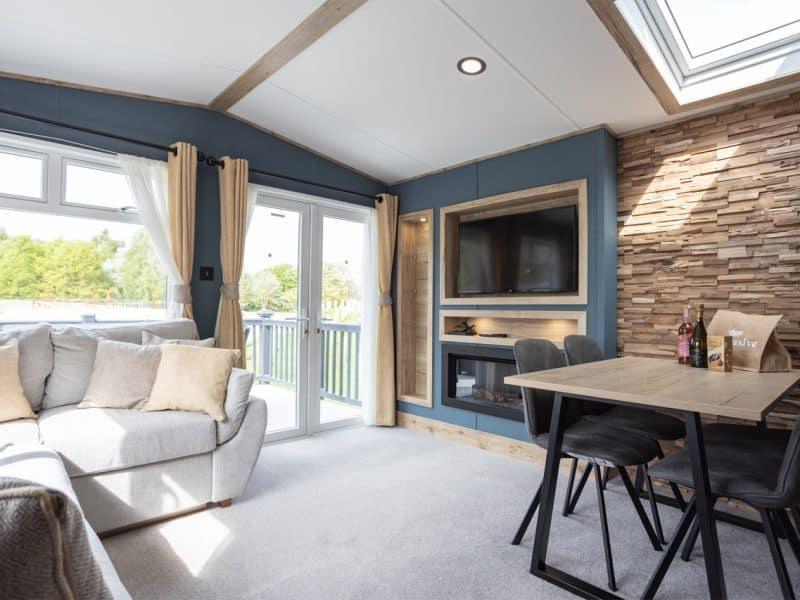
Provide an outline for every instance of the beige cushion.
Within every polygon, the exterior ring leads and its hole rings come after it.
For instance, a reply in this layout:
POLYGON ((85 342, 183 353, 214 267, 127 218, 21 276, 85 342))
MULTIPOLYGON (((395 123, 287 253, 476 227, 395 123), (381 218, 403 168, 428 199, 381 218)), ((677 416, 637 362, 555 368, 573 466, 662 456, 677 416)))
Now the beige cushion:
POLYGON ((25 396, 19 376, 19 347, 16 339, 11 339, 8 343, 0 347, 0 422, 32 418, 36 418, 25 396))
POLYGON ((12 339, 17 339, 19 347, 19 374, 25 395, 31 407, 35 411, 40 410, 45 389, 45 383, 53 368, 54 352, 50 336, 50 324, 40 324, 32 327, 27 327, 0 332, 0 345, 4 345, 12 339))
POLYGON ((85 394, 78 408, 100 407, 113 408, 133 408, 147 400, 154 382, 160 359, 160 348, 156 346, 145 346, 108 340, 98 340, 92 374, 85 394))
POLYGON ((188 339, 169 339, 163 338, 149 331, 146 330, 141 333, 141 343, 144 345, 152 345, 171 344, 186 345, 204 347, 209 347, 213 348, 215 345, 215 338, 212 337, 200 340, 188 339))
POLYGON ((225 420, 224 403, 228 380, 232 369, 240 354, 238 350, 232 350, 169 344, 160 346, 162 355, 150 398, 141 410, 148 411, 171 410, 183 410, 197 412, 205 412, 217 421, 225 420))

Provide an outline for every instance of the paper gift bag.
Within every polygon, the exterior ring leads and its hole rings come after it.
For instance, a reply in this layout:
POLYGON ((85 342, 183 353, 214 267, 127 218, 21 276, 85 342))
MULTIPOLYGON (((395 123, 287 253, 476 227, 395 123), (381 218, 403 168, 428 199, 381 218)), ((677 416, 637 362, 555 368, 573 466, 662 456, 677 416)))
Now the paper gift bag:
POLYGON ((707 328, 708 335, 732 336, 732 362, 735 369, 759 372, 778 372, 791 370, 791 356, 778 339, 775 329, 783 316, 753 315, 736 311, 718 310, 707 328))

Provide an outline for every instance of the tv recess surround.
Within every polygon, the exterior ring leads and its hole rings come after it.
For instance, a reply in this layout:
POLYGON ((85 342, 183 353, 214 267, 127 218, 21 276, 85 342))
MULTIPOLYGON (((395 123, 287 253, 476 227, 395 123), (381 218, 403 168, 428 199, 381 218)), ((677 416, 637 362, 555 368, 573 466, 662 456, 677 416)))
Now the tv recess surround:
MULTIPOLYGON (((587 183, 585 178, 551 185, 527 189, 448 206, 441 209, 440 298, 441 304, 458 305, 489 305, 586 304, 588 281, 588 234, 587 183), (463 224, 473 222, 483 222, 513 215, 527 215, 526 218, 535 218, 535 212, 571 206, 575 207, 577 222, 575 241, 577 260, 570 260, 569 268, 577 268, 577 273, 572 274, 577 285, 569 285, 570 291, 556 292, 517 292, 467 293, 459 292, 459 268, 463 265, 458 252, 462 246, 459 236, 466 229, 463 224)), ((561 256, 573 256, 568 252, 560 249, 561 256)))

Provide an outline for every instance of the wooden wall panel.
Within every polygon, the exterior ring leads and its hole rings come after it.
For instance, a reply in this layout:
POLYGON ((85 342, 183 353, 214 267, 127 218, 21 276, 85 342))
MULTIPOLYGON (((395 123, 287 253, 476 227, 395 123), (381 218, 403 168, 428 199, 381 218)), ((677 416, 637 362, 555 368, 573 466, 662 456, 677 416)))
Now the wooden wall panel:
MULTIPOLYGON (((800 91, 738 105, 715 114, 693 118, 618 139, 618 329, 617 348, 620 355, 675 356, 677 328, 684 303, 705 304, 708 323, 717 309, 724 308, 758 314, 784 314, 777 333, 793 357, 795 368, 800 368, 800 91)), ((788 425, 800 411, 800 391, 796 390, 774 413, 774 419, 788 425)))

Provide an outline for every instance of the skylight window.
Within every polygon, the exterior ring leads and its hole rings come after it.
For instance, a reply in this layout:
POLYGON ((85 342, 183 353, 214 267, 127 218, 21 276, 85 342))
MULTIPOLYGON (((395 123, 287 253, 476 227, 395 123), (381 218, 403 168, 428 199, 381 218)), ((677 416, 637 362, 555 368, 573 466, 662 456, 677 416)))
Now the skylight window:
POLYGON ((615 5, 681 104, 761 83, 800 71, 800 0, 616 0, 615 5))
POLYGON ((691 57, 696 59, 718 51, 725 51, 730 54, 751 50, 772 42, 786 39, 800 32, 800 2, 796 0, 780 0, 769 2, 762 0, 729 0, 725 2, 718 0, 664 0, 664 4, 677 30, 691 57))

